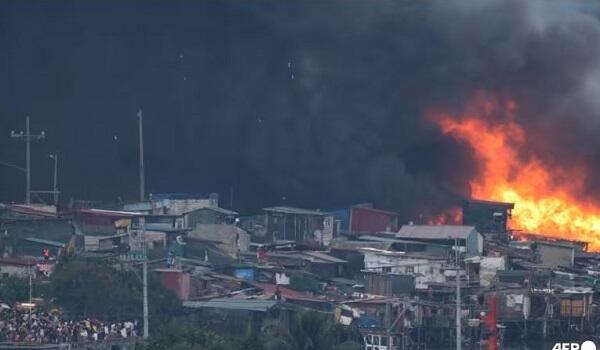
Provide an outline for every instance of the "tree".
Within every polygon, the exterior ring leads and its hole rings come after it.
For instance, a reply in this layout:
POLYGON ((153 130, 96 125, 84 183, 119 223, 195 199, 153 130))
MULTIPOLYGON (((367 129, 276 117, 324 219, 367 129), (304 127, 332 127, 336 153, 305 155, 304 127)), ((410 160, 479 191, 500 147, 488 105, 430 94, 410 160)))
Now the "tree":
POLYGON ((332 350, 360 350, 364 348, 364 346, 360 343, 353 341, 346 341, 333 347, 332 350))
MULTIPOLYGON (((51 277, 51 295, 57 305, 61 307, 69 314, 76 317, 95 317, 110 320, 122 320, 141 319, 142 313, 142 280, 135 270, 118 269, 109 262, 81 259, 67 259, 59 264, 51 277)), ((163 287, 157 277, 150 273, 148 277, 149 305, 152 326, 156 326, 178 315, 180 311, 180 302, 175 295, 163 287)))
POLYGON ((24 278, 14 277, 7 277, 0 280, 0 300, 5 303, 12 304, 18 301, 25 302, 23 301, 28 301, 29 295, 29 283, 28 279, 24 278))
POLYGON ((161 350, 165 349, 184 350, 227 350, 242 349, 240 342, 230 337, 221 336, 211 331, 184 325, 186 324, 174 320, 164 325, 159 330, 152 338, 150 342, 143 350, 161 350))
MULTIPOLYGON (((274 350, 278 349, 287 350, 329 350, 343 342, 347 342, 357 336, 350 329, 334 323, 331 315, 321 313, 314 311, 297 312, 288 329, 279 324, 275 324, 268 328, 263 340, 265 350, 274 350)), ((350 343, 343 346, 349 346, 350 343)), ((347 349, 342 347, 338 349, 347 349)))

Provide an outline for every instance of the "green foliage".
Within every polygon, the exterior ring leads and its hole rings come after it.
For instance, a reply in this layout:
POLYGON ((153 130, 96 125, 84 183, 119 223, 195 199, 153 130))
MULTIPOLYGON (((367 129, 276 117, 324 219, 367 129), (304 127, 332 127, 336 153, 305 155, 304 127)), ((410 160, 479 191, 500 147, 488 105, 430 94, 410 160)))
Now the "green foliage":
POLYGON ((143 350, 161 350, 165 349, 182 350, 229 350, 245 348, 238 342, 231 338, 218 335, 216 333, 198 328, 186 326, 181 323, 176 321, 172 321, 159 329, 158 333, 153 337, 151 341, 143 350))
POLYGON ((29 300, 29 282, 27 278, 7 277, 0 280, 0 301, 8 304, 12 304, 18 301, 24 302, 29 300))
POLYGON ((347 341, 345 342, 337 345, 332 348, 332 350, 362 350, 364 347, 361 343, 353 341, 347 341))
POLYGON ((290 320, 289 329, 278 320, 273 320, 271 324, 266 326, 261 333, 257 334, 249 329, 245 337, 238 338, 219 335, 211 331, 186 325, 187 321, 183 319, 175 320, 156 330, 148 344, 140 350, 160 350, 164 349, 187 350, 236 350, 240 349, 249 350, 357 350, 362 348, 361 343, 352 341, 359 339, 352 329, 335 324, 331 315, 309 311, 307 312, 299 312, 290 320))
MULTIPOLYGON (((258 350, 353 350, 361 348, 360 343, 352 341, 360 339, 353 330, 334 323, 331 315, 312 311, 294 313, 288 324, 282 324, 278 319, 260 331, 249 328, 245 337, 236 338, 220 335, 206 329, 190 326, 187 320, 181 317, 181 303, 172 293, 164 289, 155 275, 148 273, 151 340, 148 344, 140 347, 141 350, 232 350, 237 349, 258 350)), ((58 265, 51 278, 49 289, 44 292, 69 314, 76 317, 94 317, 111 320, 141 319, 142 311, 142 292, 141 269, 118 269, 109 263, 80 259, 68 259, 58 265)), ((28 292, 27 281, 12 281, 16 288, 3 288, 0 283, 0 293, 12 291, 16 294, 10 297, 14 299, 28 292)))
MULTIPOLYGON (((120 320, 141 319, 142 313, 142 282, 139 271, 132 270, 118 269, 107 262, 79 259, 68 259, 59 264, 51 277, 51 284, 50 293, 53 297, 56 304, 64 309, 68 314, 78 317, 97 317, 103 319, 120 320)), ((180 311, 180 303, 176 296, 163 288, 157 277, 149 272, 148 277, 148 287, 151 324, 155 326, 174 316, 178 315, 180 311)))
POLYGON ((346 342, 350 339, 358 337, 350 329, 334 323, 331 315, 315 312, 317 311, 305 311, 298 314, 293 318, 288 330, 280 324, 269 327, 264 339, 264 350, 286 349, 291 350, 330 350, 336 346, 340 346, 342 342, 346 342))

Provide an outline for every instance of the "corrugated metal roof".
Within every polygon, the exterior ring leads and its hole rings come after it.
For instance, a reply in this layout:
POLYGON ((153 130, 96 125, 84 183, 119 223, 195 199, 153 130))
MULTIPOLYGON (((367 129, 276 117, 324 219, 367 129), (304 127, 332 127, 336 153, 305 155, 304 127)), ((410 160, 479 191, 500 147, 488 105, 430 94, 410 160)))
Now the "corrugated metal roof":
POLYGON ((463 200, 464 203, 475 204, 480 204, 492 206, 496 206, 503 207, 509 209, 514 209, 514 203, 503 202, 493 201, 474 199, 463 200))
POLYGON ((339 263, 347 263, 347 261, 338 258, 325 253, 314 251, 304 251, 303 254, 313 258, 317 258, 317 261, 312 260, 314 261, 312 262, 320 262, 339 263))
POLYGON ((19 214, 35 216, 56 218, 58 213, 46 210, 43 206, 30 205, 18 204, 11 204, 9 205, 2 205, 3 209, 7 209, 11 211, 19 214))
POLYGON ((474 226, 454 225, 403 225, 396 235, 397 238, 433 239, 465 239, 474 232, 477 232, 474 226))
POLYGON ((386 237, 377 236, 369 235, 362 235, 358 237, 359 240, 370 241, 380 242, 393 243, 404 243, 420 245, 430 245, 427 243, 418 241, 397 239, 386 237))
MULTIPOLYGON (((144 229, 149 231, 170 232, 179 232, 188 231, 191 229, 187 228, 182 228, 174 227, 169 223, 145 223, 144 228, 144 229)), ((139 229, 141 229, 141 225, 135 225, 134 228, 139 229)))
MULTIPOLYGON (((347 263, 347 261, 343 260, 322 252, 310 251, 269 251, 268 256, 272 258, 289 259, 293 259, 311 262, 312 263, 330 263, 334 264, 338 263, 340 264, 347 263)), ((248 255, 252 255, 252 253, 247 253, 248 255)))
POLYGON ((176 200, 205 199, 209 199, 214 194, 196 193, 152 193, 152 200, 166 200, 164 199, 172 200, 176 200))
POLYGON ((353 206, 352 209, 362 210, 371 212, 383 214, 391 216, 399 216, 399 214, 395 212, 387 210, 370 207, 363 206, 357 205, 359 206, 353 206))
POLYGON ((144 213, 129 211, 118 211, 114 210, 96 209, 81 209, 78 213, 83 213, 102 216, 117 217, 129 217, 140 216, 144 213))
POLYGON ((202 208, 194 209, 187 212, 185 214, 196 211, 205 210, 210 210, 224 215, 235 216, 239 214, 239 213, 234 211, 219 207, 204 207, 202 208))
POLYGON ((277 304, 277 301, 273 300, 247 299, 216 298, 208 301, 184 301, 182 306, 193 308, 214 308, 218 309, 241 310, 263 312, 267 311, 277 304))
POLYGON ((41 239, 35 238, 26 238, 23 240, 31 242, 42 244, 55 247, 61 248, 65 247, 65 244, 60 242, 48 240, 41 239))
POLYGON ((276 207, 271 207, 263 208, 264 211, 282 213, 288 214, 303 215, 315 215, 324 216, 329 215, 328 213, 316 210, 291 207, 283 206, 274 206, 276 207))

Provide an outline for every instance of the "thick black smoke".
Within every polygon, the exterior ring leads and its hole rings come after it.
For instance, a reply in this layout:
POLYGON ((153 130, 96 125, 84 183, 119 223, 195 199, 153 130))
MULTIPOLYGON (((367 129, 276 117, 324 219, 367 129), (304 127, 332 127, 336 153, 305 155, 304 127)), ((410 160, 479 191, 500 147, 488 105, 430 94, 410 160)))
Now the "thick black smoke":
MULTIPOLYGON (((137 190, 136 111, 142 105, 145 115, 147 180, 149 192, 220 192, 226 207, 233 187, 235 208, 248 211, 274 203, 324 208, 369 201, 401 211, 407 219, 445 207, 468 193, 468 180, 477 173, 468 148, 444 136, 421 115, 431 105, 458 111, 476 89, 514 96, 522 107, 524 126, 539 136, 531 140, 532 149, 544 149, 549 161, 565 157, 590 159, 600 168, 597 151, 600 33, 597 5, 589 1, 371 1, 341 0, 337 1, 222 1, 0 2, 0 110, 0 161, 21 162, 24 147, 8 137, 10 129, 21 130, 25 114, 30 114, 34 131, 45 129, 48 139, 34 146, 34 184, 37 189, 50 186, 51 162, 45 155, 56 150, 61 154, 60 183, 65 198, 103 199, 134 198, 137 190)), ((22 175, 4 167, 0 171, 0 201, 22 199, 22 175)))

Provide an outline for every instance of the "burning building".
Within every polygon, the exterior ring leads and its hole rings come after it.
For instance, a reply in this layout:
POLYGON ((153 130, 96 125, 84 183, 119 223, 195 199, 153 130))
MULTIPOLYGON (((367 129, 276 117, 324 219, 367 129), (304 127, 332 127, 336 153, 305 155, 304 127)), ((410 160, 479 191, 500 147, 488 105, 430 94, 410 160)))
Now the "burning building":
MULTIPOLYGON (((479 93, 467 104, 462 113, 451 114, 443 112, 431 112, 429 116, 439 127, 444 134, 452 137, 471 148, 479 169, 478 173, 470 182, 471 194, 474 198, 515 204, 508 222, 509 228, 518 229, 559 238, 582 240, 590 243, 590 249, 596 251, 600 250, 600 205, 585 199, 584 195, 587 181, 587 169, 583 166, 572 166, 550 163, 547 159, 531 150, 529 143, 534 141, 519 122, 519 106, 515 100, 486 93, 479 93)), ((467 220, 472 220, 473 206, 467 206, 467 220)), ((504 220, 500 220, 498 225, 491 225, 494 230, 500 229, 504 220)), ((510 206, 505 206, 500 213, 507 216, 510 206)))
POLYGON ((475 200, 464 200, 462 208, 462 223, 465 225, 474 225, 478 231, 485 235, 495 236, 497 238, 504 239, 508 238, 508 222, 511 216, 511 210, 515 208, 513 203, 506 203, 489 201, 475 200))

